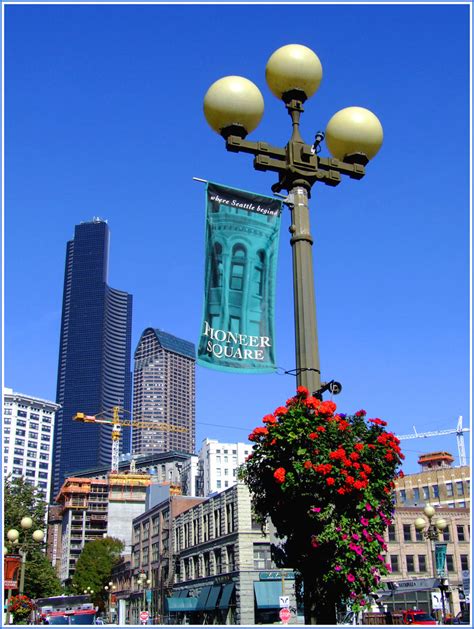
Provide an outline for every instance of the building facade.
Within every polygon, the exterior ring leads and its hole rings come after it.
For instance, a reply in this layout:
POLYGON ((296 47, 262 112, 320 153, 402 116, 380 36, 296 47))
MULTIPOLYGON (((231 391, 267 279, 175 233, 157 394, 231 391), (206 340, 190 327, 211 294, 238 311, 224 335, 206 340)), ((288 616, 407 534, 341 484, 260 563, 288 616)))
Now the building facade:
POLYGON ((45 496, 49 496, 51 482, 53 439, 55 417, 60 405, 37 397, 15 392, 10 388, 4 388, 3 417, 3 441, 4 445, 3 460, 4 476, 11 474, 13 478, 24 477, 38 488, 45 496))
POLYGON ((134 354, 134 385, 133 416, 134 420, 150 424, 150 428, 146 427, 133 428, 132 449, 134 455, 167 452, 172 450, 193 453, 195 449, 195 348, 194 344, 157 329, 147 327, 142 334, 134 354), (164 424, 159 428, 153 428, 153 424, 164 424))
POLYGON ((203 495, 207 496, 213 493, 222 491, 234 485, 237 481, 237 470, 239 466, 243 464, 245 460, 252 450, 252 445, 249 443, 223 443, 213 439, 206 438, 202 442, 201 448, 199 454, 199 461, 202 478, 203 495))
MULTIPOLYGON (((66 469, 80 469, 111 462, 111 427, 75 422, 71 419, 78 411, 93 415, 104 411, 112 416, 112 407, 119 406, 129 411, 131 403, 131 378, 130 367, 132 296, 125 292, 111 288, 107 284, 108 271, 109 231, 107 223, 103 219, 95 218, 90 222, 84 222, 75 227, 74 238, 67 243, 58 370, 57 401, 62 406, 58 412, 54 436, 53 479, 52 498, 57 494, 66 476, 66 469)), ((123 431, 122 442, 122 451, 130 451, 130 435, 128 429, 123 431)))
POLYGON ((414 607, 439 614, 442 608, 442 603, 433 552, 433 542, 426 539, 422 532, 416 530, 414 523, 417 518, 422 517, 429 523, 422 510, 426 504, 430 504, 437 510, 432 522, 440 518, 446 520, 448 527, 438 535, 438 543, 446 543, 445 584, 447 590, 443 593, 446 612, 455 615, 465 606, 466 598, 463 589, 463 575, 470 574, 470 466, 452 467, 453 458, 448 452, 436 452, 420 456, 421 472, 398 478, 395 490, 395 510, 393 524, 388 527, 385 536, 387 546, 386 559, 391 568, 391 575, 383 580, 392 588, 393 596, 383 599, 392 610, 414 607))

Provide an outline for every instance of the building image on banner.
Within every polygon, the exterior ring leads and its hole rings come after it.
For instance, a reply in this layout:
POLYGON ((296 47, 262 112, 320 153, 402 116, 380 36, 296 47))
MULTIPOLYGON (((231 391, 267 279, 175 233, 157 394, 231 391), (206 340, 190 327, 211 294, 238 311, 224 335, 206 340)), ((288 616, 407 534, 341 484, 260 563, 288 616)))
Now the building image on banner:
POLYGON ((275 278, 277 263, 281 202, 275 199, 207 183, 206 247, 205 298, 202 328, 198 354, 198 364, 221 370, 227 370, 271 372, 275 370, 274 323, 275 278))

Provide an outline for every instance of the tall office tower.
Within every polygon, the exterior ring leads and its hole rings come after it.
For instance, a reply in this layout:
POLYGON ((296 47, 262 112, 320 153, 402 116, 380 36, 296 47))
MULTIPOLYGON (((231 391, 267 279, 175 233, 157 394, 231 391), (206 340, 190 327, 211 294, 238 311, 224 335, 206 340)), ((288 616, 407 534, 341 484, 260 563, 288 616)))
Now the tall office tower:
POLYGON ((170 430, 166 427, 158 429, 148 428, 134 428, 132 434, 132 450, 134 454, 143 454, 176 450, 194 454, 195 442, 195 345, 158 329, 146 328, 142 334, 134 355, 134 381, 133 414, 134 421, 140 421, 166 424, 171 427, 182 430, 179 432, 170 430))
POLYGON ((55 420, 55 414, 59 407, 54 402, 33 396, 15 392, 10 388, 4 387, 3 415, 4 453, 3 459, 4 465, 3 470, 5 476, 11 474, 13 478, 24 477, 33 484, 46 496, 50 490, 51 478, 52 446, 52 438, 55 420))
MULTIPOLYGON (((54 437, 53 476, 52 499, 59 490, 67 473, 111 462, 111 430, 109 426, 79 423, 71 419, 78 411, 89 415, 104 412, 112 416, 112 407, 119 406, 129 411, 131 403, 131 374, 130 370, 131 338, 132 296, 125 292, 110 288, 107 284, 109 241, 109 229, 106 221, 95 217, 91 222, 84 222, 76 226, 73 240, 67 242, 60 344, 57 389, 57 402, 62 406, 57 414, 54 437)), ((130 436, 128 428, 122 436, 122 451, 130 451, 130 436)))

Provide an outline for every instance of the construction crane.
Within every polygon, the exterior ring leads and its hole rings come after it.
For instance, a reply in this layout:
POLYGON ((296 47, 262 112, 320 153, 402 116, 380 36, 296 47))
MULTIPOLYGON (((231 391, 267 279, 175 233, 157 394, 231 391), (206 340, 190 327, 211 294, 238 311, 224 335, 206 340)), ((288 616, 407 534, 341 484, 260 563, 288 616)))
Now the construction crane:
POLYGON ((103 412, 93 415, 88 415, 79 412, 74 415, 73 420, 79 421, 85 423, 92 423, 112 426, 112 431, 111 435, 112 441, 111 472, 118 472, 120 448, 120 440, 122 427, 145 428, 155 430, 163 430, 171 432, 188 432, 187 428, 176 426, 166 423, 161 423, 120 419, 119 412, 125 410, 116 405, 113 409, 113 418, 105 417, 103 412))
POLYGON ((468 432, 470 428, 463 428, 462 423, 462 416, 459 416, 457 426, 456 428, 419 433, 416 430, 415 426, 413 426, 414 433, 405 435, 397 435, 399 440, 404 440, 420 438, 425 438, 441 436, 451 434, 456 434, 459 458, 460 466, 467 466, 467 461, 464 440, 464 432, 468 432))

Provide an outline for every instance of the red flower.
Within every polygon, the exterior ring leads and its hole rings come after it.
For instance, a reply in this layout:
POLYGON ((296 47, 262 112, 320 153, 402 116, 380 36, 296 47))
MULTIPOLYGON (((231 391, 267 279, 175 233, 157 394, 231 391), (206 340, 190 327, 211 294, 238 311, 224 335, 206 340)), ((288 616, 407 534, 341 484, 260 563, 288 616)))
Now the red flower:
POLYGON ((378 418, 373 418, 375 419, 369 419, 369 423, 370 422, 376 425, 384 426, 388 425, 386 424, 388 423, 378 418))
POLYGON ((374 449, 377 447, 373 444, 368 444, 367 446, 368 448, 373 450, 374 449))
POLYGON ((310 460, 306 460, 304 463, 304 467, 305 469, 309 469, 313 467, 313 465, 311 461, 310 460))
POLYGON ((274 445, 275 445, 277 441, 276 441, 275 437, 274 439, 271 440, 273 441, 270 441, 269 445, 273 446, 274 445))
POLYGON ((350 426, 350 425, 347 421, 343 420, 341 420, 338 424, 338 430, 343 431, 347 430, 350 426))
POLYGON ((355 482, 355 478, 349 475, 347 476, 346 477, 346 483, 349 485, 353 485, 355 482))
POLYGON ((316 410, 320 407, 321 403, 318 399, 312 396, 308 396, 304 401, 305 406, 314 410, 316 410))
POLYGON ((335 484, 335 479, 331 477, 328 477, 326 480, 327 485, 329 485, 330 486, 335 484))
POLYGON ((276 481, 281 484, 285 482, 286 471, 285 468, 281 467, 277 469, 276 469, 273 475, 276 481))
POLYGON ((349 458, 355 461, 356 459, 357 461, 360 457, 360 456, 357 452, 353 452, 349 454, 349 458))
POLYGON ((313 440, 318 438, 318 434, 314 432, 313 432, 309 434, 308 437, 313 440))
POLYGON ((338 490, 337 488, 337 493, 341 494, 342 495, 346 493, 346 490, 343 488, 339 488, 338 490))
POLYGON ((309 394, 309 392, 307 388, 303 386, 298 386, 297 389, 297 394, 303 396, 303 394, 306 398, 309 394))
POLYGON ((265 416, 262 421, 267 424, 273 424, 277 423, 277 419, 271 414, 269 414, 265 416))
POLYGON ((319 408, 318 410, 320 414, 324 414, 331 415, 336 409, 337 408, 335 403, 331 401, 326 401, 321 403, 320 402, 319 408))
POLYGON ((364 446, 362 443, 356 443, 354 447, 355 447, 355 449, 359 451, 363 450, 364 446))
POLYGON ((363 470, 368 474, 370 474, 372 472, 372 468, 368 465, 364 463, 362 465, 363 470))
POLYGON ((326 430, 327 429, 323 426, 319 426, 315 429, 319 432, 325 432, 326 430))
POLYGON ((355 413, 356 418, 357 417, 362 417, 366 415, 366 411, 362 409, 355 413))
POLYGON ((286 415, 288 412, 288 408, 287 410, 286 406, 279 406, 275 411, 273 414, 276 415, 286 415))

